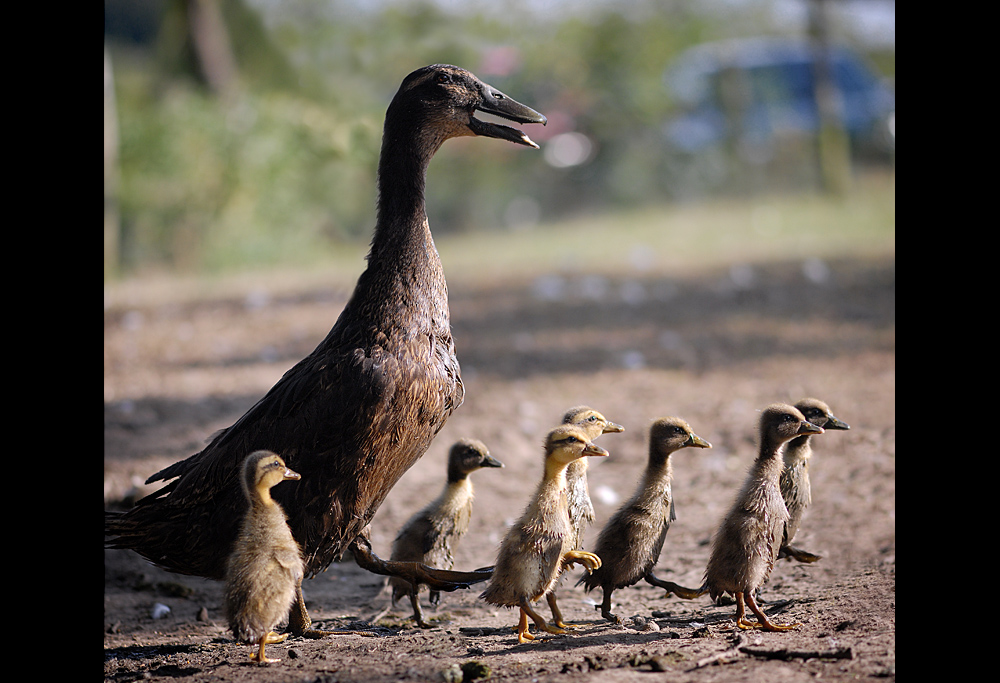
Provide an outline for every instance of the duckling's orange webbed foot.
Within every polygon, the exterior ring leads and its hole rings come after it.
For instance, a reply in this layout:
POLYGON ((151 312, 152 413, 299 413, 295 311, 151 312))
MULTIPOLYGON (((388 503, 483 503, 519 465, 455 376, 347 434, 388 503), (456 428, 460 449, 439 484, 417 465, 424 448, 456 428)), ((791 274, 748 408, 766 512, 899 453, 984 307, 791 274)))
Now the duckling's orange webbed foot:
POLYGON ((557 635, 563 635, 567 632, 560 627, 551 625, 540 615, 532 609, 527 599, 522 599, 520 605, 520 618, 518 626, 518 638, 521 643, 536 639, 528 631, 528 624, 527 620, 529 616, 535 623, 537 630, 557 635))
POLYGON ((751 628, 761 628, 768 631, 785 631, 792 630, 800 625, 799 623, 787 624, 777 624, 770 621, 766 615, 758 606, 754 598, 753 591, 748 591, 745 593, 736 593, 738 607, 737 618, 737 626, 744 629, 751 628), (745 619, 744 599, 745 597, 746 603, 757 617, 759 623, 750 622, 745 619))
POLYGON ((555 593, 551 592, 545 596, 553 616, 552 623, 557 627, 563 629, 572 629, 581 627, 583 625, 565 623, 562 613, 558 606, 555 593))
POLYGON ((572 550, 563 555, 562 561, 563 567, 568 567, 573 564, 580 564, 584 565, 589 573, 601 567, 602 563, 601 558, 595 554, 589 552, 577 550, 572 550))
POLYGON ((275 632, 270 632, 261 638, 259 642, 259 650, 250 653, 250 658, 252 661, 256 661, 258 665, 263 665, 280 662, 280 659, 270 659, 265 656, 265 645, 270 642, 281 642, 269 640, 270 636, 276 636, 275 632))

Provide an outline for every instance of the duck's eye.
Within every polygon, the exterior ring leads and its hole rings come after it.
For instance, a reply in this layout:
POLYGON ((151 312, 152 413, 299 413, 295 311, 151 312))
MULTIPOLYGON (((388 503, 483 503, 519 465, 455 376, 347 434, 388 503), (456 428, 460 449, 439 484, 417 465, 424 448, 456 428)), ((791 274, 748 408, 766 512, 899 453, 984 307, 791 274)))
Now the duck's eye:
POLYGON ((438 73, 436 76, 436 83, 443 84, 450 83, 452 79, 450 75, 446 73, 438 73))

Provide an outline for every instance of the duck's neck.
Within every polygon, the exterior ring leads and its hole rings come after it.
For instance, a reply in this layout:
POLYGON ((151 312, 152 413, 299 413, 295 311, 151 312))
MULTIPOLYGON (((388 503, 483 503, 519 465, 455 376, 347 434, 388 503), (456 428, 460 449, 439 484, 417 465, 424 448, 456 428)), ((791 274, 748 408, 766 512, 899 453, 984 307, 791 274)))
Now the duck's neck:
POLYGON ((456 510, 470 504, 474 495, 474 491, 471 480, 467 477, 453 481, 449 480, 438 499, 438 503, 437 507, 444 510, 456 510))
POLYGON ((425 209, 424 191, 427 166, 436 148, 421 140, 418 131, 394 131, 388 124, 384 134, 378 174, 378 217, 368 257, 368 267, 359 280, 352 305, 357 315, 372 319, 377 326, 394 319, 400 307, 411 310, 408 320, 414 331, 439 333, 450 328, 447 301, 447 289, 441 264, 429 227, 425 209))
POLYGON ((568 465, 548 458, 545 463, 545 469, 543 478, 538 493, 537 498, 541 501, 557 501, 566 495, 567 479, 566 475, 568 465))
POLYGON ((252 506, 259 509, 263 509, 270 508, 276 504, 272 498, 269 486, 260 485, 255 487, 254 492, 249 496, 252 506))

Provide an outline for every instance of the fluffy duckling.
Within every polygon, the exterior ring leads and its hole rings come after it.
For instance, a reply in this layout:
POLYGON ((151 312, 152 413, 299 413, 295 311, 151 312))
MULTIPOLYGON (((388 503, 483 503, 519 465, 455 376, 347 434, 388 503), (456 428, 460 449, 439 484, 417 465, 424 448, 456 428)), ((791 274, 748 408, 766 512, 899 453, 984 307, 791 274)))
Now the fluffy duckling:
MULTIPOLYGON (((418 562, 435 568, 451 570, 454 565, 453 548, 468 530, 471 516, 474 490, 469 475, 480 468, 503 468, 503 463, 491 456, 485 444, 478 440, 464 439, 452 445, 449 454, 446 485, 441 494, 433 501, 412 516, 400 530, 393 543, 391 560, 418 562)), ((422 628, 431 628, 424 620, 418 594, 421 587, 398 577, 391 577, 392 605, 403 595, 409 596, 413 609, 414 620, 422 628)), ((436 605, 440 598, 440 591, 430 590, 430 602, 436 605)))
POLYGON ((285 641, 287 634, 279 636, 271 630, 289 614, 305 570, 300 549, 289 530, 283 509, 271 498, 271 488, 283 481, 300 479, 300 475, 287 467, 282 459, 273 452, 260 450, 247 457, 243 465, 241 483, 249 505, 232 553, 228 560, 225 578, 225 604, 230 628, 238 641, 258 644, 258 649, 250 656, 261 665, 281 660, 265 658, 265 644, 285 641))
POLYGON ((528 616, 534 621, 538 629, 555 634, 565 634, 565 629, 547 623, 531 606, 554 587, 563 569, 573 563, 583 564, 590 572, 601 566, 600 557, 590 553, 572 548, 573 534, 567 509, 566 470, 569 463, 586 456, 608 456, 607 450, 593 444, 584 430, 574 425, 561 425, 550 432, 545 439, 544 475, 533 498, 520 519, 508 531, 501 544, 490 582, 480 597, 490 604, 509 607, 520 607, 520 617, 517 629, 519 644, 535 639, 528 629, 528 616))
MULTIPOLYGON (((804 511, 811 502, 811 488, 808 467, 812 452, 810 444, 811 436, 807 434, 795 438, 788 442, 783 452, 784 467, 780 479, 780 489, 789 513, 789 519, 786 524, 781 547, 777 556, 808 563, 818 561, 822 557, 792 546, 791 543, 800 525, 804 511)), ((794 405, 802 413, 809 422, 826 430, 848 430, 851 426, 835 417, 826 402, 813 398, 804 398, 794 405)))
POLYGON ((807 421, 802 413, 795 407, 779 403, 770 405, 764 410, 759 423, 759 452, 738 495, 715 535, 705 575, 705 585, 713 600, 725 593, 734 594, 737 602, 736 625, 743 630, 758 627, 773 631, 789 630, 798 624, 773 624, 755 602, 754 593, 767 579, 776 559, 788 513, 779 488, 779 480, 782 469, 781 450, 785 443, 802 435, 823 433, 823 429, 807 421), (746 620, 745 605, 749 606, 758 619, 758 623, 746 620))
POLYGON ((611 601, 614 590, 633 585, 641 579, 688 599, 695 598, 702 594, 700 590, 687 588, 656 578, 652 571, 659 558, 669 526, 676 518, 671 490, 672 470, 670 455, 683 448, 711 448, 711 444, 694 433, 686 421, 677 417, 664 417, 655 421, 650 428, 649 455, 647 468, 633 496, 612 516, 599 535, 594 552, 602 559, 602 566, 579 581, 588 592, 598 586, 603 588, 603 602, 600 608, 603 617, 615 623, 621 623, 621 618, 611 613, 611 601))
MULTIPOLYGON (((581 458, 570 463, 566 470, 568 511, 573 535, 572 550, 582 550, 585 531, 595 518, 594 508, 589 494, 587 474, 589 460, 581 458)), ((624 431, 624 427, 610 421, 599 412, 587 406, 577 406, 568 410, 563 416, 562 423, 575 425, 583 429, 591 441, 606 433, 618 433, 624 431)), ((554 588, 545 595, 553 617, 553 623, 560 628, 571 628, 575 625, 566 624, 557 603, 556 589, 554 588)))

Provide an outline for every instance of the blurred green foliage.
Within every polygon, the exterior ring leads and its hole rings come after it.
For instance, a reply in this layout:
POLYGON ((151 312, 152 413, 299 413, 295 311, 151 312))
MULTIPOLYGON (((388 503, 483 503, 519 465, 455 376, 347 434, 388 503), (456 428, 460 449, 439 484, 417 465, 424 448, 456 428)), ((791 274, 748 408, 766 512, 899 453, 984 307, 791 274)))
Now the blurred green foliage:
POLYGON ((664 68, 684 49, 701 41, 769 30, 766 12, 758 5, 738 6, 726 23, 684 0, 645 0, 621 4, 597 4, 585 14, 538 14, 526 0, 467 3, 461 13, 427 2, 376 3, 370 7, 342 1, 286 0, 279 2, 221 0, 234 56, 240 69, 240 86, 232 96, 217 97, 199 80, 176 2, 151 3, 161 9, 155 39, 139 46, 106 41, 112 56, 119 137, 119 204, 122 266, 127 272, 154 267, 192 271, 211 271, 322 259, 346 241, 367 240, 374 220, 375 178, 384 110, 403 77, 415 68, 435 62, 457 63, 549 117, 550 126, 525 128, 539 142, 566 130, 584 133, 595 144, 590 163, 562 168, 547 165, 537 151, 493 141, 462 139, 446 144, 430 167, 428 210, 435 233, 502 228, 513 222, 509 209, 521 200, 542 220, 599 209, 678 199, 669 154, 664 150, 661 126, 673 107, 663 83, 664 68))

